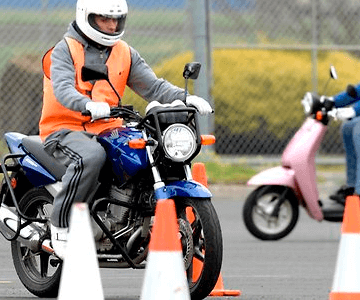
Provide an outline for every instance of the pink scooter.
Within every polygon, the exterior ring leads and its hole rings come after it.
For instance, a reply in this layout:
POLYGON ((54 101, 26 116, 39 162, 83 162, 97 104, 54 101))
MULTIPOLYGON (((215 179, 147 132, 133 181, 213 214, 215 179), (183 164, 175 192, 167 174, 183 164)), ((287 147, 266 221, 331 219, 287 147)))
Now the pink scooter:
MULTIPOLYGON (((316 172, 315 157, 326 132, 329 119, 331 115, 332 104, 320 100, 319 96, 307 92, 302 101, 307 118, 286 147, 282 155, 280 166, 265 170, 254 176, 248 182, 248 186, 258 186, 247 198, 243 207, 243 220, 250 233, 261 240, 278 240, 288 235, 294 228, 298 220, 300 204, 306 209, 310 217, 318 221, 325 220, 335 222, 342 221, 344 206, 339 204, 334 207, 325 208, 320 199, 316 179, 316 172)), ((330 72, 331 78, 337 79, 335 68, 331 67, 330 72)))

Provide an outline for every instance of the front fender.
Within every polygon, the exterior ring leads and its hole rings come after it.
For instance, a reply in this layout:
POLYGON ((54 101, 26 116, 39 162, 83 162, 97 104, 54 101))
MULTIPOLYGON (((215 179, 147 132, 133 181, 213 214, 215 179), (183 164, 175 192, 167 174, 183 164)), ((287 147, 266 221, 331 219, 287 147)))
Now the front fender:
POLYGON ((175 181, 155 190, 155 195, 157 200, 164 199, 172 199, 175 197, 204 198, 211 198, 212 196, 211 192, 203 185, 197 182, 193 181, 175 181))
POLYGON ((283 166, 280 166, 272 168, 263 171, 257 174, 250 179, 247 184, 250 185, 280 185, 287 186, 295 190, 296 190, 295 175, 295 174, 294 170, 282 167, 283 166))

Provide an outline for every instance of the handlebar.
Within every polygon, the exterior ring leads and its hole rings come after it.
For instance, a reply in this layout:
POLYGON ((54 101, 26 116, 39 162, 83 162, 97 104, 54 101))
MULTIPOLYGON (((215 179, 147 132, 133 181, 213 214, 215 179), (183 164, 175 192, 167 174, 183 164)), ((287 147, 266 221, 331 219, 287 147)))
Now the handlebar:
POLYGON ((323 124, 327 124, 329 120, 329 116, 333 118, 336 118, 335 113, 333 110, 334 103, 330 100, 323 96, 320 97, 320 96, 314 93, 307 92, 301 102, 304 108, 305 115, 310 116, 323 123, 323 124))
POLYGON ((89 110, 85 110, 81 112, 82 116, 90 116, 91 118, 91 114, 89 110))
MULTIPOLYGON (((134 110, 132 105, 128 105, 128 106, 115 107, 111 107, 110 110, 110 116, 108 117, 115 118, 122 118, 125 120, 136 120, 138 121, 142 119, 141 115, 136 111, 134 110)), ((91 118, 91 113, 89 110, 85 110, 80 113, 84 116, 90 116, 91 118)))
MULTIPOLYGON (((194 107, 186 107, 188 106, 180 107, 164 107, 160 108, 155 111, 147 113, 145 117, 141 116, 139 112, 134 110, 132 106, 128 106, 112 107, 110 109, 110 117, 105 117, 102 119, 111 118, 121 118, 128 122, 129 121, 133 121, 137 122, 136 128, 147 128, 151 132, 156 132, 156 123, 160 124, 159 123, 159 119, 162 114, 173 113, 178 114, 184 113, 184 112, 188 113, 193 116, 188 118, 188 123, 193 119, 197 112, 197 109, 194 107)), ((82 115, 91 117, 91 113, 88 109, 81 112, 82 115)))

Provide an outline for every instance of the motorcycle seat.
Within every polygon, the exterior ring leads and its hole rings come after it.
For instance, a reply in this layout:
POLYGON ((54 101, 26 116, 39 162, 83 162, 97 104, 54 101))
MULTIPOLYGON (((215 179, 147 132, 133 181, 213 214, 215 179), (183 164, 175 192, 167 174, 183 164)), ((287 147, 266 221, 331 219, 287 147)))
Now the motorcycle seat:
POLYGON ((42 141, 38 135, 28 136, 22 139, 22 143, 27 150, 31 153, 42 166, 58 180, 60 181, 66 170, 66 166, 59 163, 56 158, 50 155, 45 151, 42 141))

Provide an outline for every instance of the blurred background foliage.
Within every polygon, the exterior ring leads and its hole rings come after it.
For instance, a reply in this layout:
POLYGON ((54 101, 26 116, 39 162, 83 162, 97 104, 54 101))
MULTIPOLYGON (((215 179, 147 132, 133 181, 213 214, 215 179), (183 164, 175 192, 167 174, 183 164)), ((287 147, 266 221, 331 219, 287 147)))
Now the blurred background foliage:
MULTIPOLYGON (((305 117, 300 101, 307 91, 311 91, 311 75, 310 52, 301 50, 259 50, 237 49, 223 49, 213 51, 212 55, 213 63, 213 83, 212 94, 215 104, 215 128, 225 128, 230 134, 237 135, 268 130, 273 134, 273 138, 286 143, 297 129, 305 117)), ((349 83, 357 84, 356 78, 359 78, 360 61, 355 55, 341 51, 322 51, 318 57, 318 70, 319 74, 318 81, 322 93, 333 95, 343 91, 349 83), (330 65, 337 67, 338 80, 330 80, 330 65)), ((185 85, 182 76, 183 66, 188 62, 193 60, 192 52, 185 52, 165 61, 154 67, 155 74, 163 78, 170 78, 172 83, 181 87, 185 85)), ((124 103, 133 104, 142 113, 147 103, 141 98, 128 89, 124 97, 124 103)), ((339 122, 332 122, 329 129, 335 136, 339 136, 338 131, 339 122)), ((189 90, 193 92, 193 84, 191 84, 189 90)), ((338 143, 342 143, 338 138, 338 143)))

